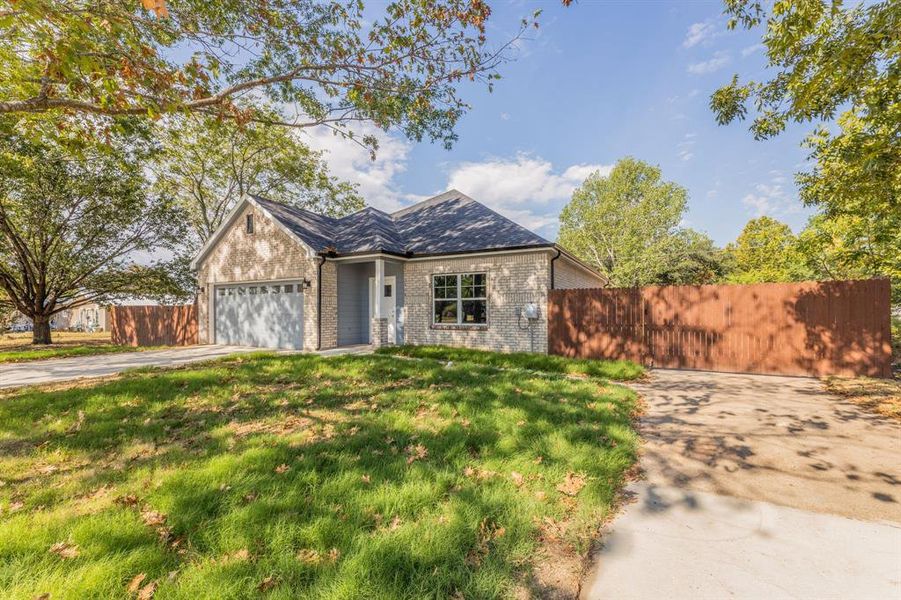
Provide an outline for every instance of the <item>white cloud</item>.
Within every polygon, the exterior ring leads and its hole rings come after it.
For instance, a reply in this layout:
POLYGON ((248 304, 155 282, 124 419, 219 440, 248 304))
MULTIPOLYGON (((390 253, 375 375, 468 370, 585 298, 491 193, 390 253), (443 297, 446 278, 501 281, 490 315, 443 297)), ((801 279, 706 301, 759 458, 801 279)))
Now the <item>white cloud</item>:
POLYGON ((732 60, 728 53, 720 51, 716 51, 711 59, 704 61, 690 64, 687 68, 688 72, 697 75, 702 75, 712 73, 724 67, 732 60))
POLYGON ((510 119, 510 115, 508 113, 504 112, 503 111, 500 115, 501 120, 503 120, 505 121, 510 119))
POLYGON ((411 200, 400 189, 396 177, 405 171, 411 144, 402 138, 390 135, 372 126, 368 125, 356 129, 356 136, 375 135, 380 142, 375 161, 371 160, 369 152, 354 141, 335 135, 327 128, 316 128, 306 131, 305 141, 313 148, 326 151, 325 159, 332 174, 343 180, 356 184, 366 204, 389 212, 397 210, 406 204, 403 200, 411 200))
POLYGON ((775 216, 798 213, 800 209, 798 202, 791 197, 782 185, 775 180, 770 183, 759 183, 754 186, 754 192, 749 193, 742 199, 742 203, 749 208, 756 218, 764 215, 775 216))
POLYGON ((690 161, 694 156, 693 148, 696 142, 697 133, 693 132, 685 133, 682 141, 677 144, 677 154, 682 161, 690 161))
POLYGON ((371 126, 356 129, 356 135, 373 134, 380 140, 376 160, 370 160, 369 152, 354 142, 335 135, 325 128, 304 131, 304 139, 311 147, 325 152, 325 159, 333 175, 357 185, 366 204, 390 212, 453 188, 465 193, 518 223, 551 238, 555 236, 559 212, 577 187, 591 174, 598 171, 603 175, 608 175, 613 165, 593 164, 578 164, 558 169, 550 161, 523 152, 512 157, 493 157, 483 161, 462 162, 450 168, 445 185, 435 180, 436 187, 425 194, 412 194, 405 191, 399 181, 400 175, 406 171, 412 144, 402 138, 385 133, 371 126))
POLYGON ((690 48, 698 44, 709 40, 716 35, 717 29, 713 22, 709 21, 694 23, 690 26, 682 45, 684 48, 690 48))
POLYGON ((550 230, 557 222, 559 211, 570 198, 573 191, 592 173, 599 172, 603 175, 608 175, 613 165, 591 164, 579 164, 570 166, 562 170, 555 168, 551 162, 537 156, 521 153, 512 158, 493 158, 480 162, 464 162, 453 168, 449 174, 447 187, 459 190, 528 228, 545 232, 549 236, 550 230))
POLYGON ((760 43, 743 48, 741 52, 742 57, 747 57, 755 53, 764 49, 766 47, 762 44, 758 44, 760 43))

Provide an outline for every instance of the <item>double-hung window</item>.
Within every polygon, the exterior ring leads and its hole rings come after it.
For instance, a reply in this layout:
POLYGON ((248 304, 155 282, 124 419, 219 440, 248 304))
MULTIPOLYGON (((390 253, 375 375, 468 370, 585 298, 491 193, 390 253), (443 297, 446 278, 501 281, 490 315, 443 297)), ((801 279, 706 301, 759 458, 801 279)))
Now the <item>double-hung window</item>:
POLYGON ((463 273, 461 274, 433 275, 433 325, 487 325, 487 273, 463 273))

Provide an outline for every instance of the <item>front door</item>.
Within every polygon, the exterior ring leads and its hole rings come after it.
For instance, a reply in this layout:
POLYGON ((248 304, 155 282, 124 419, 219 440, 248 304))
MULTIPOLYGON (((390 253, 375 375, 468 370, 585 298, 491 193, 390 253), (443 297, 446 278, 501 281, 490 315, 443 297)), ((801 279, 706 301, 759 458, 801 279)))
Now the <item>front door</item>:
MULTIPOLYGON (((387 319, 388 331, 388 341, 392 344, 396 343, 396 276, 386 276, 384 279, 384 288, 379 291, 382 317, 387 319)), ((376 292, 375 277, 369 277, 369 313, 370 321, 374 316, 374 309, 376 300, 376 292)))

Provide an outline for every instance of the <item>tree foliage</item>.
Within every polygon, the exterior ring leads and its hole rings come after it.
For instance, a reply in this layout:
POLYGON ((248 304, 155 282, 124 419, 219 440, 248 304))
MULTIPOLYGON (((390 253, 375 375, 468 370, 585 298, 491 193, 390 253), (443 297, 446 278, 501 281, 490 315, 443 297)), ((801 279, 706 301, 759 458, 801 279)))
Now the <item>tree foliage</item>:
POLYGON ((886 219, 874 216, 865 217, 850 215, 835 216, 823 213, 813 216, 799 236, 798 250, 817 279, 857 279, 879 277, 888 277, 892 282, 893 305, 901 305, 901 213, 896 213, 893 218, 886 219))
POLYGON ((675 183, 663 181, 659 168, 632 158, 624 158, 617 163, 607 177, 595 172, 573 193, 573 197, 561 213, 560 244, 607 276, 613 286, 634 286, 658 283, 697 283, 710 281, 720 271, 717 254, 711 240, 702 234, 678 227, 687 207, 687 191, 675 183))
POLYGON ((332 178, 320 153, 312 150, 298 139, 297 132, 276 126, 254 123, 239 125, 232 121, 215 118, 198 118, 189 116, 172 119, 161 132, 161 150, 154 164, 156 186, 163 194, 175 198, 186 214, 194 234, 188 242, 191 249, 204 242, 217 230, 236 203, 246 193, 260 194, 273 200, 314 210, 321 213, 338 216, 363 208, 363 202, 352 185, 332 178))
POLYGON ((726 247, 731 269, 726 279, 732 283, 748 284, 753 283, 797 281, 811 278, 812 273, 807 269, 803 255, 799 252, 797 239, 787 224, 767 216, 762 216, 748 222, 737 239, 726 247))
POLYGON ((740 82, 738 76, 713 94, 710 104, 720 125, 752 117, 751 130, 757 140, 780 134, 789 122, 820 123, 806 141, 816 165, 811 172, 797 176, 804 202, 821 206, 831 213, 887 215, 901 209, 901 69, 901 4, 895 0, 850 5, 828 0, 779 0, 771 4, 755 0, 724 0, 731 27, 739 25, 751 29, 762 25, 769 66, 777 72, 767 81, 740 82))
POLYGON ((49 321, 53 314, 91 302, 103 302, 132 295, 182 293, 184 282, 173 277, 177 273, 169 263, 148 258, 154 253, 176 249, 185 234, 182 217, 170 201, 150 195, 140 167, 145 154, 118 141, 112 145, 66 148, 47 140, 36 142, 4 120, 0 121, 0 283, 5 293, 0 302, 21 312, 34 321, 34 342, 50 343, 49 321), (135 259, 142 254, 147 258, 142 265, 135 259))
MULTIPOLYGON (((271 121, 273 115, 256 110, 256 103, 241 100, 265 98, 272 102, 296 107, 297 117, 281 122, 295 127, 326 126, 339 128, 355 121, 370 121, 384 129, 394 126, 416 141, 426 138, 448 145, 454 141, 453 127, 467 107, 456 91, 461 80, 477 80, 490 86, 499 76, 496 69, 505 60, 508 43, 492 49, 485 34, 491 9, 483 0, 396 0, 380 6, 378 19, 360 1, 279 0, 272 2, 246 2, 238 0, 181 0, 144 2, 112 0, 16 0, 0 11, 0 113, 60 112, 115 117, 197 112, 248 121, 271 121)), ((376 139, 369 137, 362 142, 374 148, 376 139)), ((538 22, 522 22, 523 29, 538 22)))

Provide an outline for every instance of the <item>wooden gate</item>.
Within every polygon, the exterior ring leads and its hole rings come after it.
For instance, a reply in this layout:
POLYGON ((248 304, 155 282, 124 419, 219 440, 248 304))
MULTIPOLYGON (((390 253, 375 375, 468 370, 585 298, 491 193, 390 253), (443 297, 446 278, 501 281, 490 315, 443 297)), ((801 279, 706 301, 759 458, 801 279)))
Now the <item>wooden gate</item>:
POLYGON ((111 335, 113 343, 134 346, 181 346, 198 344, 197 314, 196 305, 164 306, 147 305, 143 306, 115 306, 110 309, 111 335))
POLYGON ((650 366, 736 372, 821 376, 828 375, 891 377, 890 314, 890 287, 888 279, 741 285, 647 287, 643 288, 550 290, 548 303, 549 353, 567 356, 632 360, 650 366))

